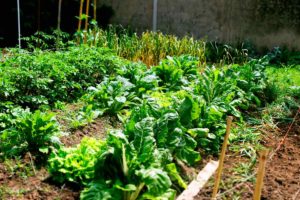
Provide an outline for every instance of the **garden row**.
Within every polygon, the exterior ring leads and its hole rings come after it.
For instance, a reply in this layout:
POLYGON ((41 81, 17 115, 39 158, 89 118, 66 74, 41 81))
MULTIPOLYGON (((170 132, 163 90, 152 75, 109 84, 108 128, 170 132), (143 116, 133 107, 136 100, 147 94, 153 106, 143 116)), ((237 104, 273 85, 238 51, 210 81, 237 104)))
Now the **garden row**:
POLYGON ((0 67, 2 89, 0 94, 1 100, 0 111, 0 154, 2 158, 21 156, 28 152, 39 158, 48 160, 48 169, 53 178, 60 183, 73 182, 85 188, 81 194, 81 199, 174 199, 176 194, 186 187, 185 179, 178 168, 178 163, 191 166, 202 160, 198 152, 217 153, 225 131, 225 115, 234 115, 238 120, 242 118, 241 112, 262 105, 266 99, 265 95, 267 82, 264 70, 268 62, 268 57, 251 61, 241 66, 235 65, 226 66, 221 69, 213 67, 200 68, 198 59, 191 56, 169 57, 156 66, 149 69, 143 63, 133 63, 117 57, 107 49, 73 47, 64 52, 46 52, 30 54, 21 54, 8 58, 0 67), (85 103, 78 115, 89 122, 101 115, 116 116, 123 124, 123 130, 110 130, 105 140, 97 140, 93 138, 84 138, 78 147, 64 147, 59 140, 61 132, 54 115, 47 111, 34 110, 41 105, 55 106, 58 101, 72 102, 78 99, 85 103))

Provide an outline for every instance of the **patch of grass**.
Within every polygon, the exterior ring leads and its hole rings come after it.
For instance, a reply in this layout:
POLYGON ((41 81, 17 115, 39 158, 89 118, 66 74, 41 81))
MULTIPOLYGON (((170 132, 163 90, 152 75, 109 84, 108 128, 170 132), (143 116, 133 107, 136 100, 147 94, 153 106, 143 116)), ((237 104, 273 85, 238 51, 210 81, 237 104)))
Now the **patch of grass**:
POLYGON ((269 77, 269 80, 275 82, 278 87, 282 89, 286 89, 287 87, 294 86, 300 86, 300 65, 296 65, 291 66, 283 66, 281 67, 271 66, 266 69, 267 76, 269 77))
POLYGON ((5 199, 8 194, 10 193, 10 189, 5 185, 0 185, 0 199, 5 199))
POLYGON ((243 157, 253 158, 256 157, 256 151, 261 149, 263 147, 260 143, 260 133, 254 128, 249 127, 245 122, 243 122, 239 124, 238 123, 237 127, 232 128, 230 138, 231 145, 230 145, 229 149, 234 152, 237 152, 243 157))
POLYGON ((292 120, 293 112, 299 108, 300 104, 300 65, 282 65, 281 67, 275 66, 271 66, 267 67, 266 72, 269 81, 268 88, 265 95, 269 97, 269 103, 264 109, 261 113, 262 123, 275 124, 278 122, 289 122, 292 120))
POLYGON ((6 159, 3 164, 6 169, 6 171, 11 177, 16 176, 20 177, 24 179, 26 179, 29 177, 34 175, 32 167, 29 163, 23 162, 25 161, 17 158, 15 159, 6 159))

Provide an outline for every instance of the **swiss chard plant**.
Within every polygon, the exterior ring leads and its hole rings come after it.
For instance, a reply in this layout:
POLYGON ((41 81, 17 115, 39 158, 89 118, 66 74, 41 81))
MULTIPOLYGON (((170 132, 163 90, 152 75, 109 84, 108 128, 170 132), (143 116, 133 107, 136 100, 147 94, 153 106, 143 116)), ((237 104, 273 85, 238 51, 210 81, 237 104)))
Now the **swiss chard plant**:
POLYGON ((88 105, 92 105, 93 109, 97 109, 100 113, 100 115, 104 114, 108 114, 115 115, 123 122, 123 118, 122 114, 124 109, 127 109, 133 106, 140 101, 133 89, 134 89, 135 85, 133 84, 127 79, 120 76, 115 77, 117 78, 107 78, 100 84, 96 87, 89 87, 89 93, 84 96, 83 98, 88 105))
POLYGON ((58 123, 55 118, 54 114, 48 113, 42 113, 39 111, 33 112, 35 113, 26 112, 18 118, 16 122, 11 127, 4 130, 0 132, 0 139, 1 145, 0 147, 2 156, 10 157, 22 155, 27 152, 30 152, 35 155, 38 156, 48 155, 52 148, 57 148, 60 144, 58 136, 60 132, 58 123))

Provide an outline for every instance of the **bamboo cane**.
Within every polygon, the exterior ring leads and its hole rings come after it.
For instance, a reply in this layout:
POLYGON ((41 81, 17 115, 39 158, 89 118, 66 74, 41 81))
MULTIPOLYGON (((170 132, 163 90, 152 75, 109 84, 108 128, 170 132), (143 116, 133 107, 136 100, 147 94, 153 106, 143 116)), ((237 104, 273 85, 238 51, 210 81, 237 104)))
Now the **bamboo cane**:
POLYGON ((79 14, 78 29, 78 33, 81 29, 82 21, 82 16, 83 6, 84 0, 81 0, 80 5, 79 14))
POLYGON ((263 182, 265 171, 266 162, 267 160, 268 150, 264 150, 260 153, 259 164, 258 172, 257 176, 255 189, 253 197, 253 200, 260 200, 261 198, 261 191, 263 186, 263 182))
POLYGON ((84 41, 85 45, 87 42, 87 38, 88 24, 89 10, 89 8, 90 0, 87 0, 86 3, 86 13, 85 26, 84 41))
MULTIPOLYGON (((94 20, 96 23, 97 19, 97 0, 94 0, 93 7, 94 5, 93 9, 94 7, 94 20)), ((93 41, 95 47, 96 45, 96 27, 95 25, 93 33, 94 37, 94 43, 93 41)))
POLYGON ((96 18, 97 10, 97 0, 94 0, 93 7, 94 5, 94 18, 95 22, 96 20, 97 16, 96 18))
POLYGON ((233 118, 234 117, 231 116, 227 117, 227 122, 226 133, 222 147, 222 150, 220 155, 219 164, 218 170, 215 179, 215 183, 213 191, 212 199, 216 199, 217 191, 218 193, 219 185, 221 180, 221 176, 223 169, 224 162, 226 150, 228 142, 229 135, 230 133, 231 125, 233 118))

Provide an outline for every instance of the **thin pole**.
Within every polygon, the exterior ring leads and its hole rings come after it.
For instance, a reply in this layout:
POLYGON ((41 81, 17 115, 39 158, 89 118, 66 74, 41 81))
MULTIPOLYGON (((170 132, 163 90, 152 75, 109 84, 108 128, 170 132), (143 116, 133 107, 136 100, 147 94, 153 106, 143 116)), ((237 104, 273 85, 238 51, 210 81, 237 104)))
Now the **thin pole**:
POLYGON ((18 17, 17 15, 18 19, 18 38, 19 48, 21 48, 21 29, 20 22, 21 24, 20 19, 20 4, 19 0, 17 0, 17 13, 18 17))
MULTIPOLYGON (((97 18, 97 0, 94 0, 93 7, 94 5, 93 9, 94 8, 93 12, 94 11, 93 15, 94 13, 94 20, 96 24, 97 18)), ((96 46, 96 28, 98 27, 95 26, 93 31, 94 39, 94 46, 96 46)))
POLYGON ((93 7, 94 5, 94 11, 93 9, 94 13, 94 20, 96 21, 97 16, 96 18, 97 12, 97 0, 94 0, 93 7))
POLYGON ((81 0, 80 3, 79 15, 78 28, 78 33, 81 29, 82 19, 81 20, 82 16, 83 6, 84 0, 81 0))
POLYGON ((158 0, 153 0, 153 31, 156 32, 157 30, 157 8, 158 0))
POLYGON ((57 30, 60 31, 61 30, 60 26, 61 28, 61 12, 62 0, 59 0, 58 7, 58 20, 57 18, 58 21, 57 26, 57 30))
POLYGON ((87 36, 88 26, 88 22, 89 12, 89 8, 90 0, 87 0, 86 5, 86 13, 85 26, 84 41, 85 45, 87 41, 87 36))
POLYGON ((226 151, 228 142, 228 140, 230 133, 231 126, 233 118, 234 117, 231 116, 227 117, 227 121, 226 134, 224 140, 220 157, 218 170, 216 175, 214 188, 213 191, 212 199, 216 199, 216 196, 218 192, 219 186, 221 180, 221 176, 223 168, 225 156, 226 151))
POLYGON ((37 17, 37 24, 38 22, 37 32, 38 36, 37 34, 38 40, 37 46, 39 49, 40 45, 40 33, 41 19, 41 2, 42 1, 38 0, 38 4, 37 17))
MULTIPOLYGON (((83 8, 84 0, 80 0, 79 16, 78 25, 77 33, 78 32, 79 33, 81 30, 82 20, 82 16, 83 8)), ((77 42, 77 44, 80 44, 80 37, 78 34, 77 42)))

